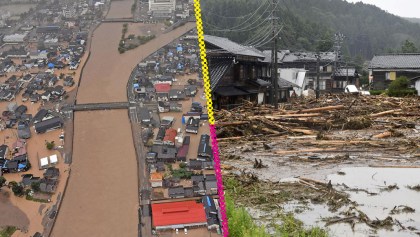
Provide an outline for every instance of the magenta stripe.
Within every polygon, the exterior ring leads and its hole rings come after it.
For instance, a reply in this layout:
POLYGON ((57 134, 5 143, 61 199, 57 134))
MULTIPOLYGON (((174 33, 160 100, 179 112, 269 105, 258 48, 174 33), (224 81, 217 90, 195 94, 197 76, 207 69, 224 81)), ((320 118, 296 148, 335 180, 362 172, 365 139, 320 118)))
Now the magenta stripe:
POLYGON ((224 237, 228 237, 229 236, 228 229, 228 223, 226 209, 224 193, 224 189, 223 185, 221 169, 220 161, 218 144, 216 134, 216 129, 215 125, 211 124, 209 125, 210 129, 210 135, 212 142, 212 147, 214 163, 215 174, 216 176, 218 192, 219 198, 220 210, 222 217, 222 225, 223 235, 224 237))

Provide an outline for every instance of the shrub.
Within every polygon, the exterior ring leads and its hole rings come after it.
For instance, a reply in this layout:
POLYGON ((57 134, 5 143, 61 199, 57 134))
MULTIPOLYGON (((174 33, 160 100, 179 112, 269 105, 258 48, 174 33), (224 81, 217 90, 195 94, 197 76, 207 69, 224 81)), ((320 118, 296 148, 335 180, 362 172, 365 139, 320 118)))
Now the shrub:
POLYGON ((417 94, 415 89, 413 89, 409 88, 409 81, 407 77, 401 76, 403 77, 398 77, 396 80, 392 81, 388 88, 387 94, 390 96, 395 97, 412 96, 417 94))
POLYGON ((12 188, 13 193, 17 196, 22 196, 24 193, 24 188, 20 185, 14 185, 12 188))

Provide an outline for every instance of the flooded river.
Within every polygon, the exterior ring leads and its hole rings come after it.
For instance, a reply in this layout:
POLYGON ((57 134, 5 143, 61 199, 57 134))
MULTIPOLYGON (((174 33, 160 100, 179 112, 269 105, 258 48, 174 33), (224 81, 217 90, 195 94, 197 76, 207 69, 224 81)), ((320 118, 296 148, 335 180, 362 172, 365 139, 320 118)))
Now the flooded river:
MULTIPOLYGON (((130 124, 127 110, 76 112, 74 119, 74 139, 73 160, 68 187, 52 233, 56 237, 79 236, 136 236, 138 229, 138 202, 137 165, 130 124)), ((103 23, 94 31, 90 57, 83 72, 77 98, 77 103, 91 103, 127 101, 127 95, 126 88, 129 75, 137 63, 147 56, 193 28, 195 24, 189 23, 167 34, 162 35, 144 45, 120 55, 117 50, 119 40, 121 37, 122 23, 103 23)), ((126 17, 126 7, 131 7, 132 0, 123 2, 117 1, 113 2, 109 15, 116 18, 126 17)), ((149 25, 135 24, 140 33, 142 29, 152 27, 155 32, 161 32, 161 25, 149 25)))

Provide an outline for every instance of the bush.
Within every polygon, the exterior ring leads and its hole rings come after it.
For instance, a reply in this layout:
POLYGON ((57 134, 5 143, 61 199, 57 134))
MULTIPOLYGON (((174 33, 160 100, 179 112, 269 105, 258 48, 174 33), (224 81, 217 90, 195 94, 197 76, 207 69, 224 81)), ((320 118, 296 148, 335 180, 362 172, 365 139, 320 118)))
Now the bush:
POLYGON ((379 95, 384 94, 387 92, 384 90, 371 90, 369 91, 371 95, 379 95))
POLYGON ((417 94, 416 90, 414 89, 409 88, 409 81, 407 77, 401 76, 403 77, 398 77, 396 80, 392 81, 388 88, 387 94, 390 96, 395 97, 412 96, 417 94))

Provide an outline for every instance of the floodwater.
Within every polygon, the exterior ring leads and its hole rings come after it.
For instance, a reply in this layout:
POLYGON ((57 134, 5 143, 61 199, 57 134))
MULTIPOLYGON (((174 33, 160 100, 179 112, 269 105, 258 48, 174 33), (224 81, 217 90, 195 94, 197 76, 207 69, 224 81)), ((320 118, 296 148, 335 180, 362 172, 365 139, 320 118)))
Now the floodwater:
POLYGON ((133 0, 114 0, 112 1, 111 2, 111 7, 106 17, 107 19, 118 18, 130 18, 132 17, 131 8, 134 2, 133 0))
MULTIPOLYGON (((58 213, 57 220, 51 236, 59 237, 74 236, 136 236, 138 229, 138 183, 137 165, 130 123, 127 110, 112 110, 106 111, 76 112, 74 116, 74 144, 70 178, 61 208, 58 213)), ((152 53, 195 27, 195 23, 189 23, 165 35, 161 35, 161 24, 152 25, 135 24, 140 34, 146 29, 157 32, 156 36, 161 36, 135 49, 121 54, 117 50, 123 23, 103 23, 94 31, 90 57, 84 69, 77 97, 77 104, 90 103, 102 103, 127 101, 127 83, 129 76, 136 64, 152 53)), ((124 2, 113 1, 108 17, 121 18, 126 16, 127 6, 129 11, 133 1, 129 0, 124 2)))
POLYGON ((138 212, 137 173, 137 165, 127 110, 112 110, 110 111, 80 112, 75 113, 74 121, 75 127, 74 139, 73 162, 71 168, 71 175, 63 201, 52 235, 56 237, 77 236, 137 236, 138 212))
POLYGON ((157 38, 135 49, 126 52, 123 54, 118 53, 118 44, 121 37, 122 23, 103 23, 94 32, 90 57, 83 72, 83 76, 78 93, 77 104, 90 103, 118 102, 127 101, 127 94, 126 89, 129 76, 136 65, 145 58, 162 47, 184 34, 195 27, 195 23, 188 23, 166 34, 161 33, 162 24, 151 25, 139 23, 134 24, 132 33, 139 32, 135 35, 140 35, 146 29, 156 33, 157 38))
POLYGON ((350 195, 350 199, 358 204, 357 209, 363 212, 372 220, 378 219, 382 220, 390 216, 395 220, 397 220, 406 228, 405 230, 398 225, 394 225, 391 230, 379 229, 375 231, 363 223, 356 224, 353 232, 349 224, 340 223, 326 227, 321 218, 337 216, 342 211, 346 211, 349 207, 344 207, 334 213, 329 212, 327 205, 304 205, 292 202, 284 206, 285 212, 293 212, 296 218, 303 221, 308 226, 319 226, 327 229, 332 236, 347 236, 351 237, 366 236, 418 236, 420 228, 420 192, 408 189, 408 186, 415 186, 420 184, 420 170, 413 168, 381 168, 360 167, 356 168, 343 168, 340 173, 345 175, 334 174, 327 177, 336 188, 346 192, 350 195), (407 206, 416 209, 414 213, 389 214, 395 206, 407 206), (363 191, 345 191, 350 189, 362 189, 378 195, 369 195, 363 191), (389 190, 383 190, 389 185, 397 185, 399 189, 389 190), (343 183, 350 188, 344 189, 342 185, 343 183), (410 231, 408 227, 418 229, 410 231))

